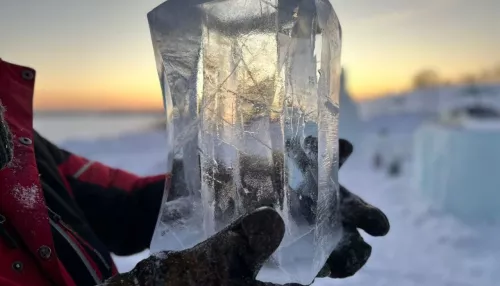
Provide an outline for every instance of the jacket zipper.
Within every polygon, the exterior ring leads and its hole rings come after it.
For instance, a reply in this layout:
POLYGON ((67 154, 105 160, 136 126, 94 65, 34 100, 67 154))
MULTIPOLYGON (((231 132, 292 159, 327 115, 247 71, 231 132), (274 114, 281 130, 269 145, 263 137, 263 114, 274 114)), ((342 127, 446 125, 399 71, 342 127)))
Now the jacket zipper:
POLYGON ((93 268, 88 260, 85 256, 80 249, 72 240, 60 226, 51 218, 49 218, 50 223, 54 228, 68 243, 79 257, 84 264, 90 274, 94 280, 96 284, 100 284, 102 282, 97 275, 96 271, 93 268))
POLYGON ((112 269, 111 268, 102 255, 93 247, 87 242, 78 235, 80 234, 77 233, 63 222, 64 221, 59 221, 60 225, 73 234, 77 240, 91 250, 99 259, 106 268, 108 271, 112 269))
POLYGON ((4 238, 9 249, 14 249, 18 247, 16 240, 12 237, 5 227, 4 224, 6 221, 6 217, 0 214, 0 236, 4 238))
POLYGON ((109 264, 99 252, 87 242, 83 239, 82 239, 78 233, 77 233, 63 221, 61 220, 60 216, 53 211, 49 208, 47 208, 54 221, 58 223, 61 226, 72 234, 78 241, 84 245, 94 253, 96 254, 96 255, 109 272, 110 271, 112 270, 110 265, 109 264))

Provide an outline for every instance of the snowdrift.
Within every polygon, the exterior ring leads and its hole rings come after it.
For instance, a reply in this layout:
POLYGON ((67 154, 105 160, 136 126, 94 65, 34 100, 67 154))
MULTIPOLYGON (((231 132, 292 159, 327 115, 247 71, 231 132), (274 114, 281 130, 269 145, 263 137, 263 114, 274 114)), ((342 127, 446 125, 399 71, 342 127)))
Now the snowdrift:
POLYGON ((414 178, 416 186, 424 195, 440 208, 466 220, 482 221, 494 219, 500 219, 500 176, 498 172, 500 168, 500 122, 495 126, 488 124, 489 128, 477 128, 478 124, 473 127, 467 124, 458 126, 448 126, 441 123, 431 123, 421 126, 414 134, 414 178))

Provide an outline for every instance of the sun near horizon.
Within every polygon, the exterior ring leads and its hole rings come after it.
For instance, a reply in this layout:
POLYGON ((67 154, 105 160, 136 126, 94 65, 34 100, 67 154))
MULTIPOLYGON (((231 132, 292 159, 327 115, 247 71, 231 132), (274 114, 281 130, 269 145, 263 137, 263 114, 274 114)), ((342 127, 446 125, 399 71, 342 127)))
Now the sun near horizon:
MULTIPOLYGON (((0 11, 0 59, 36 69, 35 109, 42 110, 159 110, 163 107, 146 14, 164 0, 135 1, 131 0, 88 1, 27 0, 2 3, 0 11)), ((476 73, 500 63, 500 37, 494 36, 500 34, 499 18, 500 2, 496 0, 480 0, 473 2, 462 0, 433 0, 411 1, 387 0, 373 1, 369 0, 331 1, 343 26, 342 64, 347 70, 348 89, 357 100, 366 99, 406 90, 411 87, 413 77, 418 71, 430 68, 436 70, 443 78, 454 79, 470 73, 476 73)))

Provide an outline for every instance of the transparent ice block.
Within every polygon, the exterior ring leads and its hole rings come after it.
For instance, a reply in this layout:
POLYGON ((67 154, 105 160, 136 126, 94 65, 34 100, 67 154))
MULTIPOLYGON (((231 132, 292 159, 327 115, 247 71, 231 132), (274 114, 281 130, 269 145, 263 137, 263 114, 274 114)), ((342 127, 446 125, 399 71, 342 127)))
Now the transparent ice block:
POLYGON ((151 245, 151 251, 187 249, 204 240, 242 215, 262 205, 273 206, 281 215, 285 222, 287 230, 281 245, 259 273, 257 279, 267 282, 308 284, 313 280, 338 242, 342 231, 338 205, 338 131, 341 34, 338 19, 329 0, 168 0, 150 12, 148 17, 167 118, 169 165, 171 170, 174 158, 182 159, 184 176, 189 195, 169 202, 167 188, 151 245))

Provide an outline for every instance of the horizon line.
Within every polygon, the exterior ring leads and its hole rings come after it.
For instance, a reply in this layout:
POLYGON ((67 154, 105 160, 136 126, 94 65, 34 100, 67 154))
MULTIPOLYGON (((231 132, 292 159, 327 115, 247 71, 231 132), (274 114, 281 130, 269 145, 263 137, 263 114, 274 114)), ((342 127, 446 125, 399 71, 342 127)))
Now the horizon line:
POLYGON ((34 109, 34 113, 42 114, 45 113, 53 113, 51 114, 58 113, 164 113, 163 109, 127 109, 122 108, 120 109, 95 109, 91 108, 83 109, 47 109, 43 108, 45 109, 34 109))

